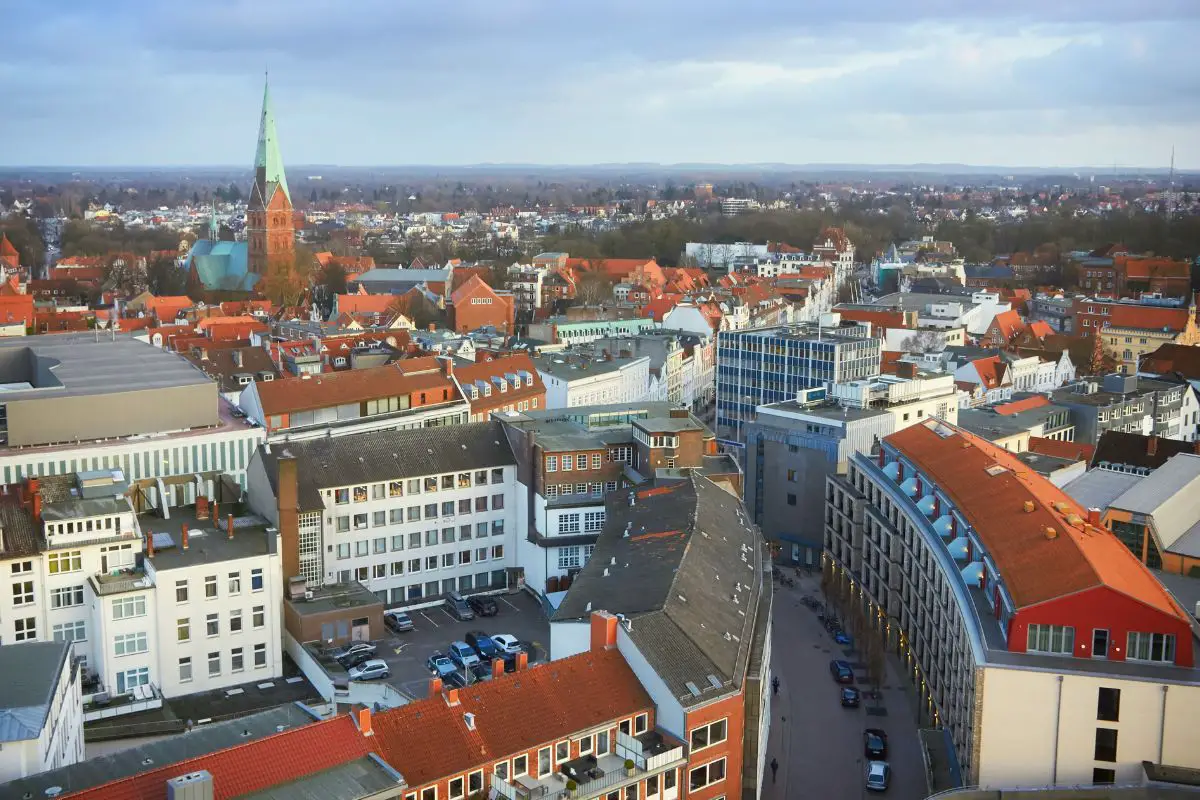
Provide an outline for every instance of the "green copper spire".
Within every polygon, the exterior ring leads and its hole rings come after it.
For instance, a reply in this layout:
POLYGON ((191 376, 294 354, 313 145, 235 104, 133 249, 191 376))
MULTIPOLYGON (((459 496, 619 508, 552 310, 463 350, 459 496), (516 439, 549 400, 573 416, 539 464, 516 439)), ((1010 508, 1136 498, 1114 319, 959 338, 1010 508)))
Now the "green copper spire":
POLYGON ((287 186, 283 163, 279 150, 274 118, 270 100, 269 83, 265 82, 262 110, 255 160, 255 170, 262 168, 265 172, 265 182, 268 186, 262 187, 268 194, 262 198, 264 202, 269 201, 270 184, 275 184, 282 189, 290 202, 290 193, 287 186))
POLYGON ((219 238, 219 226, 215 204, 215 198, 212 202, 211 209, 209 227, 209 240, 215 243, 219 238))

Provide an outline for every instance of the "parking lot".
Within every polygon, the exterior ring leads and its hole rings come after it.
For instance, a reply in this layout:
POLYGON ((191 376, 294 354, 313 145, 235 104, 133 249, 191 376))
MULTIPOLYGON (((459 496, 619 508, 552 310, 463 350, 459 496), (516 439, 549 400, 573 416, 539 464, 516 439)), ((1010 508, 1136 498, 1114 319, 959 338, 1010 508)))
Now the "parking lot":
MULTIPOLYGON (((495 616, 481 617, 468 621, 455 620, 441 605, 409 612, 414 625, 412 632, 396 633, 389 630, 386 639, 374 642, 378 648, 377 657, 387 661, 391 673, 388 681, 400 691, 414 698, 426 697, 431 676, 425 661, 435 652, 445 653, 451 641, 463 641, 468 631, 481 631, 489 635, 505 633, 514 636, 524 644, 531 664, 548 659, 549 635, 548 622, 539 604, 526 592, 492 595, 500 609, 495 616)), ((326 666, 335 679, 345 675, 336 662, 327 661, 326 666)))

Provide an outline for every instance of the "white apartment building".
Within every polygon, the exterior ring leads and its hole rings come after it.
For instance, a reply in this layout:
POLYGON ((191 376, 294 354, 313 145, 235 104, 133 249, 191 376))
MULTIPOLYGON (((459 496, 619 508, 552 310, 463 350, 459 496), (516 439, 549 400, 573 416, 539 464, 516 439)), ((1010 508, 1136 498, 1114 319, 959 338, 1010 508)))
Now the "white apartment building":
POLYGON ((421 602, 451 591, 466 593, 507 588, 510 569, 516 565, 516 541, 523 531, 525 499, 517 495, 516 460, 498 422, 479 422, 433 429, 392 431, 293 442, 261 448, 251 465, 249 502, 257 512, 280 524, 284 538, 284 571, 295 571, 312 586, 358 581, 385 603, 394 606, 421 602), (279 521, 280 462, 290 459, 295 463, 299 511, 294 544, 285 521, 279 521))
POLYGON ((546 388, 546 405, 549 410, 579 406, 644 402, 650 392, 649 357, 582 359, 566 353, 545 354, 534 360, 546 388))
POLYGON ((84 756, 83 720, 80 672, 72 656, 72 645, 68 642, 27 642, 0 647, 0 752, 0 783, 18 779, 48 770, 68 766, 82 760, 84 756))

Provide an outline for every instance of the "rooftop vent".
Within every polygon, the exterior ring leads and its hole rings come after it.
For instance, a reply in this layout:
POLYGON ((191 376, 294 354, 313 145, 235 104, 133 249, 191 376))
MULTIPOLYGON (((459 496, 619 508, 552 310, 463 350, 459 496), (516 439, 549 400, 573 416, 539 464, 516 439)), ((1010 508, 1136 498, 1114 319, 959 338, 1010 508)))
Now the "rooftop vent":
POLYGON ((693 696, 697 697, 701 697, 701 692, 699 688, 695 683, 691 681, 687 681, 685 685, 688 690, 693 696))
POLYGON ((470 712, 465 712, 463 716, 464 718, 464 722, 468 730, 472 730, 472 731, 476 729, 475 719, 475 715, 470 712))
POLYGON ((1033 501, 1027 500, 1023 504, 1023 508, 1026 513, 1032 513, 1035 509, 1035 505, 1033 501))
POLYGON ((994 464, 986 469, 987 474, 994 477, 1008 471, 1004 466, 998 464, 994 464))
POLYGON ((1057 538, 1058 534, 1057 530, 1052 527, 1047 527, 1045 530, 1045 538, 1048 540, 1053 540, 1057 538))

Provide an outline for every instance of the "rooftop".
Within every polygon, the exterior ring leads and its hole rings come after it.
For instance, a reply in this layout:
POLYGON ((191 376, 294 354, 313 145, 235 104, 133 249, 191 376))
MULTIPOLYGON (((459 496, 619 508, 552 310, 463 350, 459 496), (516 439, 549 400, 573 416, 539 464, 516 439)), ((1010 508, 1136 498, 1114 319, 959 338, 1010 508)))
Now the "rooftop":
POLYGON ((1143 475, 1105 469, 1091 469, 1083 475, 1068 483, 1063 487, 1063 491, 1085 508, 1106 509, 1110 503, 1142 479, 1143 475))
POLYGON ((69 642, 61 641, 44 642, 21 642, 0 646, 0 674, 5 677, 0 683, 0 742, 8 742, 38 739, 49 715, 53 698, 64 663, 71 650, 69 642))
POLYGON ((1197 452, 1200 447, 1195 443, 1112 430, 1102 432, 1090 462, 1093 466, 1112 465, 1120 465, 1137 468, 1147 472, 1159 468, 1178 453, 1197 452))
POLYGON ((854 422, 877 417, 887 416, 889 412, 883 409, 850 407, 831 402, 816 404, 803 404, 794 400, 790 400, 759 406, 759 421, 763 422, 763 415, 773 415, 809 417, 820 418, 832 423, 845 422, 854 422))
POLYGON ((155 572, 267 555, 275 551, 275 534, 268 532, 268 521, 256 516, 239 514, 233 518, 234 534, 231 539, 228 534, 228 518, 223 512, 220 520, 197 520, 191 508, 176 508, 172 517, 167 520, 155 514, 143 514, 138 521, 144 534, 153 534, 154 553, 151 559, 155 572), (183 549, 182 527, 188 526, 188 549, 183 549))
POLYGON ((1110 507, 1152 517, 1155 533, 1161 546, 1167 550, 1194 557, 1200 557, 1200 509, 1196 499, 1200 491, 1200 455, 1180 453, 1174 456, 1165 464, 1133 485, 1110 503, 1110 507))
POLYGON ((406 397, 417 392, 433 392, 431 403, 459 400, 457 388, 439 369, 406 373, 400 367, 401 361, 390 365, 356 370, 333 372, 254 384, 259 396, 264 415, 277 415, 358 403, 368 400, 402 396, 406 397), (438 396, 438 390, 442 390, 442 396, 438 396))
POLYGON ((351 608, 378 606, 382 607, 382 601, 363 585, 357 582, 328 584, 310 589, 313 594, 313 598, 293 601, 289 599, 285 600, 301 616, 319 614, 351 608))
POLYGON ((565 351, 550 353, 542 353, 532 360, 539 372, 564 381, 572 381, 615 372, 638 362, 649 362, 649 357, 645 356, 633 358, 607 357, 608 358, 585 357, 565 351))
POLYGON ((655 670, 686 708, 738 690, 747 669, 757 608, 764 582, 763 539, 746 515, 739 499, 703 476, 692 475, 683 480, 658 481, 650 488, 634 488, 608 494, 606 522, 591 559, 576 578, 552 620, 558 622, 587 619, 593 609, 622 615, 629 620, 628 633, 655 670))

